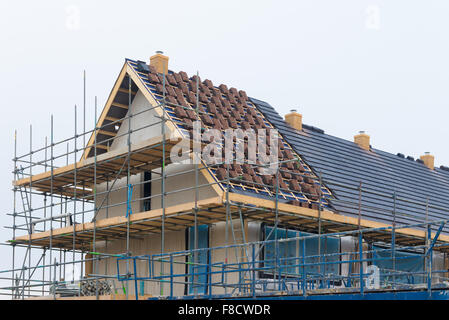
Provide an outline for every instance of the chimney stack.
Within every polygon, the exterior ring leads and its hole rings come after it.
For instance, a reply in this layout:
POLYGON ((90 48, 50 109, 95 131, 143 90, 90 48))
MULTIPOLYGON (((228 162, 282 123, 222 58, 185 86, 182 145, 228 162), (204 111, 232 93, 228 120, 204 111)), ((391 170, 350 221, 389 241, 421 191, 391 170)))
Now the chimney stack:
POLYGON ((370 136, 365 133, 364 131, 360 131, 359 134, 354 136, 354 143, 356 143, 360 147, 365 150, 369 151, 370 149, 370 136))
POLYGON ((157 72, 163 74, 163 73, 167 74, 168 72, 168 63, 169 57, 164 55, 162 51, 156 51, 156 54, 150 57, 150 66, 151 66, 155 67, 157 72))
POLYGON ((432 170, 434 169, 434 156, 429 153, 430 152, 424 152, 426 153, 419 158, 423 161, 425 166, 432 170))
POLYGON ((295 109, 289 111, 291 112, 285 115, 285 121, 293 128, 299 131, 303 130, 302 129, 302 115, 298 113, 297 113, 295 109))

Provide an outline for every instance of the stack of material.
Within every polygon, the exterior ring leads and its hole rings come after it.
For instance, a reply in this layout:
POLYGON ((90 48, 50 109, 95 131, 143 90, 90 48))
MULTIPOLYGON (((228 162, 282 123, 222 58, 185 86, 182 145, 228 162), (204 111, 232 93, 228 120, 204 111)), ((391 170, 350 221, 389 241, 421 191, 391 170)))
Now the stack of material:
POLYGON ((72 283, 68 282, 60 282, 53 285, 50 288, 50 294, 53 295, 53 294, 57 295, 61 297, 68 297, 79 296, 80 290, 80 284, 77 282, 72 283))
POLYGON ((80 295, 83 296, 94 296, 97 294, 96 291, 97 286, 98 288, 98 295, 108 295, 112 294, 112 289, 110 283, 106 280, 97 280, 94 279, 90 280, 86 280, 81 282, 80 287, 80 295))

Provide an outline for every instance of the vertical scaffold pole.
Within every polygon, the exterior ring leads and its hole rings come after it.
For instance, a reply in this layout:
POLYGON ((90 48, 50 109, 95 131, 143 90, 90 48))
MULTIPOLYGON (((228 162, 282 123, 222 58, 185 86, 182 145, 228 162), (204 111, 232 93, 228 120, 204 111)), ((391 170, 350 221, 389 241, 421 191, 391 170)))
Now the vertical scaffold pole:
MULTIPOLYGON (((85 218, 85 204, 86 196, 85 181, 83 181, 83 184, 82 188, 83 192, 82 207, 82 224, 84 224, 85 218)), ((86 150, 85 148, 83 152, 86 150)))
MULTIPOLYGON (((64 202, 63 195, 59 195, 59 206, 60 210, 59 214, 62 215, 64 214, 64 202)), ((61 267, 59 269, 59 279, 62 279, 62 269, 64 268, 65 271, 65 265, 61 263, 61 267)), ((58 249, 59 253, 59 261, 61 262, 63 261, 62 256, 62 249, 60 248, 58 249)), ((62 228, 63 226, 63 219, 60 219, 59 228, 62 228)))
MULTIPOLYGON (((29 212, 29 224, 30 222, 29 229, 30 237, 28 243, 28 251, 27 249, 28 257, 28 282, 31 281, 31 233, 33 229, 32 218, 32 184, 33 152, 32 146, 33 138, 33 133, 32 126, 30 123, 30 152, 29 156, 30 176, 29 198, 28 208, 29 212)), ((30 289, 32 287, 28 286, 28 295, 29 297, 31 293, 30 289)), ((26 211, 25 214, 26 216, 26 211)))
POLYGON ((83 148, 87 147, 86 146, 86 72, 84 69, 83 76, 83 148))
MULTIPOLYGON (((304 297, 306 294, 307 286, 306 288, 307 283, 306 266, 306 250, 305 239, 302 239, 302 293, 304 297)), ((301 233, 300 231, 300 235, 301 237, 301 233)))
POLYGON ((228 282, 228 273, 226 269, 228 266, 228 256, 229 234, 229 230, 228 232, 229 225, 230 203, 229 203, 230 181, 230 172, 229 174, 230 167, 230 163, 226 164, 226 177, 227 181, 226 192, 226 214, 225 235, 225 241, 226 245, 225 252, 225 268, 224 272, 225 272, 224 276, 225 284, 225 294, 227 294, 228 282))
MULTIPOLYGON (((72 245, 72 259, 73 263, 72 268, 72 282, 75 277, 74 271, 75 273, 75 262, 76 258, 75 254, 76 244, 76 225, 77 203, 77 136, 78 138, 77 131, 77 107, 75 104, 74 111, 74 119, 75 117, 74 124, 74 195, 73 216, 72 220, 69 216, 69 221, 71 221, 73 226, 72 245)), ((84 75, 84 85, 85 83, 85 73, 84 75)), ((85 92, 85 86, 84 89, 85 92)), ((65 263, 64 266, 65 269, 65 263)), ((67 210, 66 213, 67 215, 67 210)))
POLYGON ((391 253, 392 261, 393 275, 392 280, 393 278, 393 286, 396 286, 395 280, 396 280, 395 274, 396 266, 396 258, 395 256, 396 246, 396 204, 397 198, 396 191, 394 191, 393 194, 393 214, 392 233, 392 248, 391 253))
MULTIPOLYGON (((68 214, 68 198, 69 197, 65 196, 64 209, 63 206, 63 198, 61 194, 61 214, 68 214)), ((69 163, 69 153, 70 155, 69 149, 70 151, 69 143, 67 143, 66 150, 66 164, 68 167, 69 163)), ((66 249, 64 249, 64 253, 63 260, 64 258, 63 271, 64 276, 66 273, 66 254, 68 250, 66 249)), ((69 218, 70 217, 66 217, 66 227, 67 225, 67 218, 69 218)), ((75 265, 73 262, 73 267, 74 269, 75 265)), ((60 256, 60 261, 62 261, 61 257, 60 256)), ((62 226, 62 220, 61 222, 61 228, 62 226)), ((76 156, 75 158, 75 163, 76 161, 76 156)), ((74 257, 73 260, 74 261, 75 261, 74 257)))
POLYGON ((431 294, 431 271, 432 273, 431 266, 431 253, 429 254, 425 254, 429 252, 431 240, 431 226, 429 223, 428 217, 429 203, 429 198, 426 198, 426 208, 425 217, 426 227, 425 225, 426 230, 425 237, 426 237, 425 242, 425 247, 424 251, 425 255, 425 268, 427 284, 427 288, 429 293, 429 298, 431 294))
POLYGON ((364 292, 364 280, 363 261, 363 242, 362 233, 363 232, 359 231, 359 253, 360 273, 359 271, 360 277, 360 292, 363 296, 364 292))
POLYGON ((278 290, 281 290, 281 276, 279 266, 279 249, 278 232, 277 227, 278 229, 279 215, 278 205, 279 203, 279 191, 280 193, 279 184, 279 164, 276 170, 276 186, 275 207, 275 225, 274 229, 275 241, 275 273, 274 271, 275 276, 278 275, 278 290))
MULTIPOLYGON (((132 82, 130 74, 128 74, 128 122, 127 145, 128 149, 127 160, 127 210, 126 239, 126 251, 128 258, 130 255, 130 224, 131 212, 128 212, 129 208, 131 208, 132 203, 130 198, 132 195, 130 192, 130 188, 132 188, 131 183, 130 167, 131 147, 131 137, 132 131, 131 127, 132 123, 132 111, 131 107, 132 95, 131 96, 132 90, 132 82)), ((129 283, 129 281, 126 281, 126 297, 128 300, 129 283)), ((127 271, 127 275, 129 275, 129 259, 127 259, 127 266, 126 264, 127 271)), ((134 274, 134 277, 137 278, 137 274, 134 274)), ((136 299, 137 297, 137 291, 136 293, 136 299)), ((136 263, 134 260, 134 264, 136 263)))
POLYGON ((360 231, 361 227, 361 220, 362 202, 362 181, 359 182, 359 186, 358 191, 359 191, 358 208, 358 228, 360 231))
MULTIPOLYGON (((109 196, 107 196, 106 203, 106 211, 105 213, 106 219, 109 218, 109 204, 110 206, 109 200, 109 196)), ((108 268, 109 260, 105 260, 104 267, 105 265, 105 273, 107 276, 108 272, 108 268)), ((109 177, 106 177, 106 190, 109 190, 109 177)), ((106 238, 105 241, 105 249, 107 253, 108 251, 108 238, 106 238)))
POLYGON ((322 261, 321 254, 322 250, 321 246, 322 240, 322 218, 321 220, 322 206, 321 198, 322 194, 321 190, 322 184, 322 175, 320 170, 319 175, 319 186, 320 190, 319 195, 318 216, 318 236, 319 234, 318 241, 318 269, 320 288, 323 283, 323 277, 321 272, 322 268, 321 265, 322 261))
MULTIPOLYGON (((82 224, 84 224, 85 208, 86 191, 85 188, 85 183, 83 180, 83 186, 82 191, 83 189, 82 207, 82 224)), ((84 274, 84 269, 83 252, 81 248, 80 252, 81 268, 80 273, 80 277, 82 278, 84 274)), ((83 149, 83 153, 84 153, 86 149, 83 149)), ((95 214, 95 211, 94 212, 95 214)))
MULTIPOLYGON (((50 265, 52 261, 53 245, 53 213, 54 201, 53 197, 54 177, 54 128, 53 115, 51 115, 51 126, 50 149, 50 168, 51 172, 50 189, 50 233, 49 248, 50 254, 49 252, 49 257, 50 265)), ((51 281, 52 277, 52 269, 50 266, 49 271, 49 282, 51 281)))
MULTIPOLYGON (((161 207, 162 211, 161 232, 161 254, 165 253, 165 212, 166 214, 165 207, 165 160, 166 142, 165 131, 166 119, 165 115, 166 97, 166 73, 169 70, 163 70, 163 88, 162 111, 161 131, 162 135, 162 155, 161 178, 161 207)), ((162 280, 160 283, 160 295, 162 296, 164 293, 164 283, 162 280)), ((162 258, 161 260, 161 264, 160 268, 161 272, 160 271, 162 277, 164 274, 164 263, 162 258)))
MULTIPOLYGON (((432 289, 432 268, 433 250, 430 250, 431 242, 431 226, 429 223, 427 226, 427 240, 428 244, 426 250, 428 252, 427 257, 428 255, 427 264, 427 288, 429 297, 431 297, 432 289)), ((434 236, 437 237, 437 235, 434 236)))
MULTIPOLYGON (((94 108, 94 187, 93 185, 94 191, 94 221, 93 244, 93 252, 96 252, 96 216, 98 208, 97 207, 97 145, 98 141, 97 136, 97 98, 95 95, 94 108)), ((95 255, 95 257, 92 262, 93 262, 93 270, 95 274, 98 274, 97 267, 98 269, 98 255, 95 255)), ((98 277, 95 277, 95 287, 96 299, 99 300, 98 281, 98 277)))
POLYGON ((25 292, 25 266, 23 263, 22 268, 22 292, 21 297, 22 295, 22 300, 24 300, 25 292))
MULTIPOLYGON (((12 240, 13 240, 12 245, 12 266, 11 277, 12 281, 11 290, 12 298, 14 299, 15 298, 14 293, 14 289, 15 283, 14 279, 15 259, 15 250, 16 246, 15 242, 16 230, 16 216, 17 214, 16 209, 16 205, 17 187, 14 186, 13 191, 13 224, 12 233, 13 231, 12 240)), ((14 135, 14 172, 14 180, 18 180, 17 171, 17 130, 15 130, 14 135)))
MULTIPOLYGON (((46 262, 46 252, 45 247, 43 247, 44 253, 43 251, 42 268, 42 295, 44 295, 45 291, 45 282, 46 262)), ((44 172, 48 171, 47 170, 48 164, 47 166, 48 156, 47 152, 48 148, 48 139, 46 135, 45 139, 44 166, 44 172)), ((47 215, 47 194, 45 191, 44 195, 43 204, 44 202, 43 211, 44 219, 46 219, 47 215)), ((45 220, 43 224, 44 226, 44 231, 46 231, 46 222, 45 220)))
POLYGON ((57 261, 55 257, 54 259, 54 266, 53 270, 54 268, 53 281, 53 300, 56 300, 56 286, 57 282, 56 277, 57 261))
MULTIPOLYGON (((238 208, 239 215, 241 228, 242 232, 242 239, 244 244, 245 244, 244 248, 246 259, 246 261, 248 264, 249 267, 249 257, 247 243, 247 239, 246 232, 245 223, 242 212, 241 207, 241 205, 239 205, 238 208)), ((243 280, 245 280, 246 275, 246 271, 243 275, 243 280)))
MULTIPOLYGON (((362 181, 360 181, 358 191, 359 191, 358 208, 358 230, 360 234, 361 232, 361 220, 362 202, 362 181)), ((355 262, 354 264, 349 263, 351 264, 348 264, 348 268, 350 268, 348 271, 348 276, 350 276, 350 271, 352 266, 356 267, 356 266, 355 262)), ((351 282, 351 278, 349 278, 350 283, 351 282)), ((351 260, 350 257, 349 260, 351 260)), ((351 256, 350 254, 349 257, 351 256)))
MULTIPOLYGON (((429 228, 428 213, 429 199, 427 196, 426 200, 425 211, 425 237, 426 237, 425 241, 425 245, 424 254, 428 249, 429 243, 428 226, 429 228)), ((425 259, 425 271, 427 272, 428 265, 427 264, 428 257, 426 254, 425 259)))
MULTIPOLYGON (((86 98, 86 70, 84 70, 83 73, 83 155, 86 150, 86 98)), ((82 211, 82 224, 84 224, 85 204, 85 199, 86 195, 85 190, 85 185, 83 180, 83 184, 82 211)), ((84 265, 82 261, 81 264, 81 277, 83 273, 83 269, 84 265)), ((80 260, 83 260, 83 253, 81 250, 80 255, 80 260)))
POLYGON ((255 244, 250 245, 252 246, 252 278, 251 289, 253 298, 256 298, 256 293, 255 289, 256 281, 256 273, 255 268, 256 270, 255 261, 255 244))
MULTIPOLYGON (((199 192, 198 187, 199 181, 198 168, 199 164, 198 149, 198 143, 195 130, 196 126, 194 126, 193 135, 193 146, 194 150, 193 155, 193 163, 195 170, 195 178, 194 213, 194 265, 193 269, 195 275, 196 273, 195 270, 196 268, 198 272, 198 250, 197 252, 198 246, 198 223, 197 219, 198 209, 198 204, 199 192)), ((196 113, 199 118, 199 74, 197 70, 196 85, 196 113)), ((198 291, 198 286, 194 284, 194 295, 197 295, 198 291)), ((196 274, 195 276, 193 282, 196 283, 198 282, 199 278, 196 274)))

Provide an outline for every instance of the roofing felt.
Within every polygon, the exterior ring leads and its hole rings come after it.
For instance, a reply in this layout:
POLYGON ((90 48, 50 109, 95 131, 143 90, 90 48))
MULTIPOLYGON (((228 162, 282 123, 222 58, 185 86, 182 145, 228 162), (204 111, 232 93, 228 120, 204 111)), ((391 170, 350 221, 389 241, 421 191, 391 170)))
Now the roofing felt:
MULTIPOLYGON (((162 102, 164 95, 166 102, 163 106, 167 114, 186 139, 192 136, 192 121, 201 120, 203 129, 214 128, 223 131, 229 128, 236 129, 273 129, 272 125, 247 96, 245 92, 234 88, 229 88, 225 85, 214 86, 211 80, 202 81, 196 76, 190 77, 184 72, 176 73, 170 70, 165 78, 152 67, 142 62, 127 59, 127 63, 132 67, 142 82, 153 95, 155 99, 162 102), (197 114, 197 101, 199 109, 197 114)), ((293 149, 287 142, 279 138, 279 161, 290 161, 281 164, 281 173, 278 178, 273 175, 263 175, 256 169, 246 164, 239 164, 235 163, 231 165, 217 164, 209 170, 225 189, 227 185, 227 169, 229 169, 231 191, 263 197, 273 197, 278 192, 280 201, 290 202, 304 207, 317 208, 319 203, 328 206, 327 199, 333 197, 327 187, 320 183, 318 177, 293 149), (280 190, 276 191, 276 179, 278 179, 280 190), (320 201, 319 197, 320 192, 323 196, 320 201)), ((245 153, 247 153, 247 144, 244 139, 245 153)), ((223 153, 221 159, 223 163, 223 153)))
POLYGON ((331 190, 336 198, 332 202, 334 207, 338 212, 349 215, 359 215, 359 202, 361 198, 362 218, 389 223, 395 222, 399 224, 416 224, 428 221, 447 219, 449 210, 449 171, 438 168, 431 170, 419 161, 415 161, 377 149, 365 150, 352 142, 326 134, 322 130, 304 125, 303 130, 298 131, 289 126, 270 104, 251 98, 251 100, 293 148, 315 171, 321 173, 324 181, 331 190), (362 192, 358 192, 361 184, 362 192))

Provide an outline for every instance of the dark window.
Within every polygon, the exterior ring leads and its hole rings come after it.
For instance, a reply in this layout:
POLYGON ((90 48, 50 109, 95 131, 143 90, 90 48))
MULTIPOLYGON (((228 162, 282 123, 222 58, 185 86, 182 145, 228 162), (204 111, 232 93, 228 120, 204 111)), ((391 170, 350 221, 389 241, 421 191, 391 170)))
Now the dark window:
MULTIPOLYGON (((146 198, 151 196, 151 172, 144 172, 143 194, 143 198, 146 198)), ((149 198, 143 200, 143 211, 147 211, 151 210, 151 198, 149 198)))

